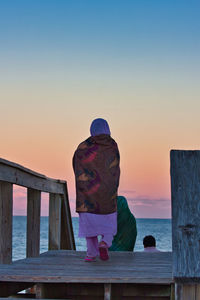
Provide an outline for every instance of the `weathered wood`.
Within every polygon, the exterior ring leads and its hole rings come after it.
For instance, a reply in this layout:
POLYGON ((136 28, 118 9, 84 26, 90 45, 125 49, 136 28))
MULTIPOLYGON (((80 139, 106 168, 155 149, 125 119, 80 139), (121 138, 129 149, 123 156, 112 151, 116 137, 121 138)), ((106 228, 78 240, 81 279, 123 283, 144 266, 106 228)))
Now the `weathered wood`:
POLYGON ((0 263, 4 264, 8 264, 12 262, 12 218, 13 198, 13 187, 11 183, 4 182, 0 181, 0 263))
POLYGON ((91 297, 94 299, 98 299, 99 296, 103 300, 114 299, 114 300, 129 299, 140 299, 144 300, 149 299, 157 300, 160 299, 164 300, 166 299, 170 300, 170 286, 165 285, 161 286, 157 285, 130 284, 124 283, 119 284, 101 283, 73 283, 59 284, 61 283, 54 284, 47 283, 43 284, 39 284, 38 287, 37 298, 52 298, 61 297, 59 298, 68 297, 74 299, 87 299, 91 297))
MULTIPOLYGON (((14 297, 9 297, 9 299, 6 297, 7 298, 3 297, 4 298, 0 297, 0 300, 17 300, 15 299, 19 300, 23 300, 28 298, 29 299, 36 299, 34 298, 36 297, 32 298, 28 295, 24 295, 24 296, 23 298, 21 294, 21 298, 22 297, 21 299, 18 294, 17 297, 15 294, 14 297)), ((70 298, 66 299, 62 298, 62 300, 73 300, 70 298)), ((46 298, 45 298, 45 300, 51 300, 46 298)), ((61 299, 57 299, 53 298, 55 300, 59 300, 61 299)), ((39 298, 39 299, 44 300, 44 299, 39 298)))
POLYGON ((112 298, 111 292, 112 293, 111 287, 111 283, 105 283, 104 286, 104 300, 111 300, 112 298))
POLYGON ((60 249, 61 237, 61 195, 57 194, 50 194, 49 203, 49 250, 58 250, 60 249))
POLYGON ((65 181, 61 180, 57 180, 49 178, 41 174, 35 172, 22 166, 8 161, 3 159, 0 159, 0 180, 8 182, 29 188, 51 193, 58 193, 62 194, 64 193, 63 186, 64 188, 63 183, 65 183, 65 181))
POLYGON ((200 284, 197 284, 196 287, 196 300, 199 300, 200 298, 200 284))
POLYGON ((43 254, 38 257, 21 260, 10 265, 4 265, 0 270, 0 281, 11 281, 15 282, 19 281, 23 282, 44 283, 75 283, 79 282, 86 283, 120 283, 165 284, 169 285, 173 282, 172 277, 172 254, 163 252, 159 253, 115 252, 110 253, 110 260, 105 262, 98 259, 96 262, 87 264, 84 261, 85 252, 74 251, 70 250, 54 250, 43 254))
POLYGON ((70 283, 63 284, 57 283, 59 284, 52 283, 54 284, 42 283, 44 284, 39 284, 37 285, 37 289, 36 298, 40 299, 41 298, 49 298, 53 299, 57 298, 82 299, 87 299, 93 296, 93 299, 95 299, 99 296, 101 296, 103 300, 103 285, 99 284, 88 284, 76 283, 68 284, 70 283))
POLYGON ((41 298, 49 298, 53 299, 57 298, 61 298, 78 299, 92 299, 91 296, 94 299, 98 298, 98 296, 101 296, 103 300, 103 284, 90 284, 74 283, 68 284, 70 283, 62 284, 58 283, 58 284, 53 283, 53 284, 44 283, 42 284, 38 284, 37 287, 36 298, 40 299, 41 298))
MULTIPOLYGON (((75 243, 72 224, 66 181, 52 179, 26 168, 22 166, 0 158, 0 181, 2 180, 2 186, 10 187, 15 184, 28 188, 27 219, 28 219, 27 226, 27 257, 35 256, 39 255, 40 218, 40 203, 41 191, 51 193, 50 200, 50 213, 49 220, 50 218, 49 233, 49 249, 75 249, 75 243)), ((12 231, 12 206, 10 206, 12 201, 3 201, 0 194, 2 205, 0 209, 0 216, 3 216, 0 221, 0 250, 3 249, 0 253, 0 262, 5 263, 11 262, 12 256, 11 254, 12 250, 11 243, 12 245, 12 234, 6 231, 9 225, 12 231), (5 212, 1 211, 10 208, 9 215, 5 212)))
POLYGON ((175 296, 176 296, 175 299, 178 300, 198 300, 200 299, 197 294, 197 285, 193 284, 180 284, 180 283, 175 285, 176 289, 175 296))
POLYGON ((64 195, 62 195, 62 199, 61 218, 61 249, 70 250, 76 250, 75 241, 74 237, 73 230, 71 215, 69 203, 68 194, 67 183, 65 183, 64 186, 64 195))
POLYGON ((120 297, 133 297, 131 296, 140 297, 147 297, 145 296, 154 297, 169 297, 171 292, 171 286, 169 285, 163 285, 155 284, 157 285, 147 284, 139 284, 122 283, 118 284, 112 284, 112 295, 113 299, 116 299, 120 291, 120 297))
POLYGON ((171 284, 171 289, 170 300, 175 300, 175 285, 173 284, 171 284))
POLYGON ((172 206, 172 236, 173 258, 173 275, 176 281, 186 282, 188 283, 197 282, 200 277, 200 198, 200 151, 185 151, 171 150, 171 184, 172 206))
POLYGON ((126 300, 169 300, 171 299, 167 296, 168 297, 161 297, 163 296, 159 297, 159 296, 155 298, 156 297, 147 296, 143 297, 145 296, 138 296, 126 297, 126 296, 120 299, 117 299, 115 300, 121 300, 121 299, 126 300))
POLYGON ((40 217, 41 197, 41 192, 37 190, 31 189, 29 187, 27 195, 27 234, 26 243, 27 241, 26 253, 27 257, 32 257, 39 256, 40 250, 40 217))
MULTIPOLYGON (((0 297, 6 297, 11 296, 9 295, 15 294, 31 286, 31 284, 29 283, 18 283, 4 282, 0 282, 0 297)), ((1 299, 3 298, 0 298, 1 299)))
POLYGON ((196 297, 196 286, 194 285, 189 285, 183 284, 182 287, 183 291, 182 292, 182 299, 185 300, 189 300, 187 299, 193 300, 197 300, 196 297))
POLYGON ((69 250, 57 250, 44 253, 38 257, 25 259, 15 262, 11 265, 4 265, 0 270, 0 282, 8 280, 13 283, 20 282, 28 282, 39 285, 37 289, 37 298, 45 298, 54 299, 58 298, 85 299, 91 300, 96 299, 102 300, 110 297, 111 288, 112 286, 112 299, 118 300, 122 299, 153 300, 170 300, 170 287, 172 283, 172 254, 163 252, 159 253, 125 252, 111 252, 109 261, 102 261, 98 259, 95 263, 84 263, 85 252, 81 252, 69 250), (106 289, 103 288, 106 283, 106 289))

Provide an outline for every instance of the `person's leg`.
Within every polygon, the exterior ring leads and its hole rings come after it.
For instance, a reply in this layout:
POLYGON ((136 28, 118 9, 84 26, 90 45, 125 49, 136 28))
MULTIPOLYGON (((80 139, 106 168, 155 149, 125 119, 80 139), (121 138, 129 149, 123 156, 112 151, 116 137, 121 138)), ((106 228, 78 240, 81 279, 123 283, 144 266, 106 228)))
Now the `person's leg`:
POLYGON ((87 247, 87 256, 90 257, 95 257, 99 254, 98 247, 98 241, 97 236, 93 237, 86 237, 87 247))
POLYGON ((107 235, 102 235, 102 238, 99 244, 100 259, 101 258, 103 260, 107 260, 109 259, 108 248, 112 245, 113 235, 109 234, 105 234, 107 235))
POLYGON ((102 235, 101 242, 102 242, 106 243, 108 248, 111 247, 113 238, 113 235, 111 234, 104 234, 106 235, 102 235))

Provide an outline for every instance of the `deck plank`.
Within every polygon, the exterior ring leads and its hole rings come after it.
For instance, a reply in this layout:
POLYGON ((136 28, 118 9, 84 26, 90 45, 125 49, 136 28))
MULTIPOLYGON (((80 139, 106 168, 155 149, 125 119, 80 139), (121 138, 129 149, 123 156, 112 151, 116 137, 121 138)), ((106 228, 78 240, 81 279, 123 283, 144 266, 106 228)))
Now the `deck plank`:
POLYGON ((97 260, 96 262, 88 263, 84 262, 85 252, 82 252, 70 250, 60 250, 58 251, 49 251, 35 258, 29 258, 17 261, 10 265, 1 265, 0 272, 0 281, 22 282, 61 283, 73 282, 94 283, 139 283, 162 284, 169 284, 173 282, 172 277, 172 253, 168 252, 153 253, 133 252, 110 252, 110 260, 106 261, 97 260))

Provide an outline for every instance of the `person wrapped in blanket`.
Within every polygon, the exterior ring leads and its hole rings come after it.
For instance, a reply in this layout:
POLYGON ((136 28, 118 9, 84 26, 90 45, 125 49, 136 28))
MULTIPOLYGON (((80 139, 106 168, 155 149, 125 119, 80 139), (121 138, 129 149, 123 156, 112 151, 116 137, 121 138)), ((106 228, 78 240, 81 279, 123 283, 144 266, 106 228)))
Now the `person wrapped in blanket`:
POLYGON ((137 231, 136 220, 134 216, 131 212, 128 205, 126 198, 122 196, 118 196, 117 201, 117 233, 114 238, 112 244, 112 246, 108 249, 111 251, 133 251, 134 249, 135 244, 137 235, 137 231))
POLYGON ((117 232, 117 201, 120 172, 119 162, 121 161, 117 144, 111 136, 110 128, 106 120, 99 118, 93 121, 90 128, 91 136, 79 145, 73 156, 73 167, 75 175, 76 189, 76 210, 79 214, 79 237, 83 237, 86 238, 87 250, 85 261, 94 261, 98 255, 102 260, 106 260, 109 258, 108 249, 112 244, 113 237, 117 232), (102 239, 98 242, 98 235, 102 239))

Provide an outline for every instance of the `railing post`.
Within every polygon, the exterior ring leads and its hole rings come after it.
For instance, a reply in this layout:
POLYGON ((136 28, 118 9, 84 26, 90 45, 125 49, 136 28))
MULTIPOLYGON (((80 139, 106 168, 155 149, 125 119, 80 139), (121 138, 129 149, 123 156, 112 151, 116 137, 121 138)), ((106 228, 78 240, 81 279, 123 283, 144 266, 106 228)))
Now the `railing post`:
POLYGON ((172 207, 172 237, 173 259, 173 275, 176 285, 176 300, 195 300, 199 299, 200 281, 200 151, 185 151, 171 150, 171 185, 172 207))
POLYGON ((105 283, 104 286, 104 300, 111 300, 112 298, 111 289, 112 287, 111 283, 105 283))
POLYGON ((74 250, 76 250, 75 241, 73 231, 72 221, 70 209, 68 196, 67 183, 65 183, 64 186, 64 194, 62 195, 62 199, 61 218, 61 249, 74 250))
POLYGON ((49 206, 49 250, 58 250, 62 247, 60 246, 61 244, 61 196, 60 194, 56 194, 50 193, 49 206))
POLYGON ((12 213, 13 205, 13 186, 11 183, 3 182, 5 181, 0 181, 0 263, 4 264, 8 264, 12 262, 12 219, 13 211, 12 213))
POLYGON ((28 187, 27 194, 27 237, 26 241, 27 241, 26 253, 27 257, 34 257, 39 256, 40 250, 40 217, 41 197, 41 192, 37 190, 29 188, 28 187))

